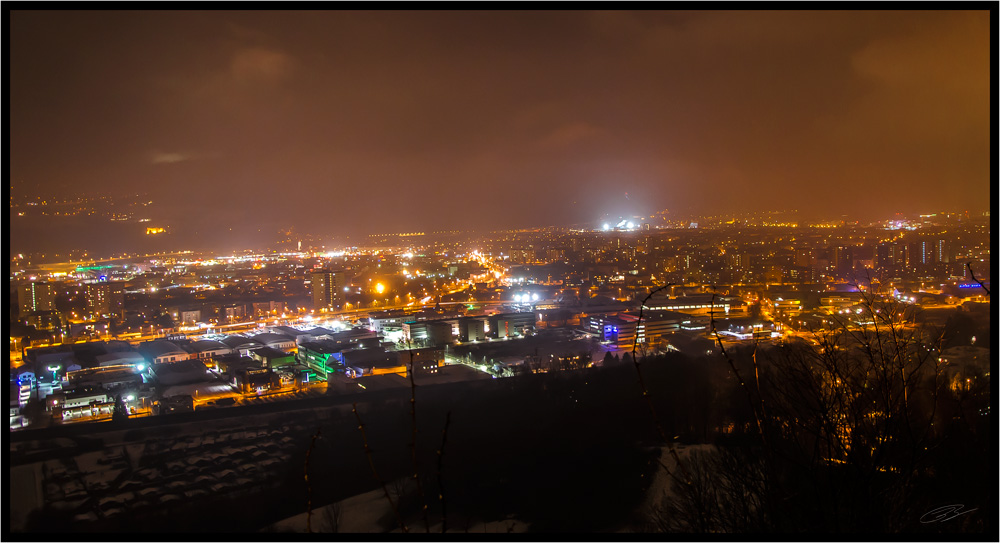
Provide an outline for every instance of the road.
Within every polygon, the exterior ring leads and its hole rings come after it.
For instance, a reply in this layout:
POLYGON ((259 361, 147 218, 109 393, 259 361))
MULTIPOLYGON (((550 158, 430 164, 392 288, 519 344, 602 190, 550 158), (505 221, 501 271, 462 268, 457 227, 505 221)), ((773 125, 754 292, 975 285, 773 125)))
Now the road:
MULTIPOLYGON (((85 422, 89 422, 110 421, 113 416, 109 413, 100 413, 96 415, 89 414, 67 417, 62 419, 62 424, 67 424, 85 422)), ((144 409, 138 409, 129 415, 129 418, 147 417, 152 415, 151 409, 149 407, 144 409)))
MULTIPOLYGON (((422 301, 361 308, 353 308, 313 315, 267 318, 236 323, 214 325, 208 328, 182 327, 173 332, 196 340, 208 334, 234 334, 248 332, 268 326, 287 325, 295 327, 304 326, 320 326, 328 321, 335 320, 367 318, 371 312, 382 311, 422 309, 439 305, 444 306, 466 305, 473 303, 489 308, 496 309, 503 305, 503 301, 481 301, 471 302, 465 301, 443 302, 439 304, 433 300, 439 296, 453 295, 466 290, 474 285, 474 279, 470 278, 459 287, 439 294, 426 297, 422 301)), ((115 336, 107 335, 79 341, 62 343, 66 344, 105 341, 114 339, 127 341, 134 346, 144 342, 164 338, 171 334, 161 331, 151 330, 147 333, 128 333, 115 336)), ((472 257, 492 272, 497 280, 501 280, 508 270, 484 255, 476 253, 472 257)), ((44 265, 52 269, 56 267, 75 267, 83 264, 78 262, 51 264, 44 265)), ((20 353, 13 350, 10 360, 11 368, 20 365, 20 353)), ((99 261, 89 261, 90 266, 105 262, 117 262, 125 259, 111 259, 99 261)), ((148 255, 161 257, 183 255, 191 252, 179 252, 179 253, 148 255)), ((44 347, 61 344, 40 344, 33 347, 44 347)))
POLYGON ((301 387, 297 387, 293 385, 286 386, 261 394, 244 394, 237 402, 238 405, 248 405, 293 399, 326 394, 328 387, 328 383, 324 381, 317 381, 317 382, 305 384, 301 387))

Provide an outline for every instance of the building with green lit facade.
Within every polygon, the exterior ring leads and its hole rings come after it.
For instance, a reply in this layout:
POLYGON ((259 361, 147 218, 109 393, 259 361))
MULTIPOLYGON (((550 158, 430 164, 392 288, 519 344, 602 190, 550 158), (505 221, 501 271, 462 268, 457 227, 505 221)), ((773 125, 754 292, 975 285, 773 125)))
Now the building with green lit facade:
POLYGON ((297 354, 298 361, 316 372, 319 376, 326 378, 332 373, 341 373, 345 371, 342 363, 343 357, 341 353, 345 346, 339 342, 324 340, 302 342, 299 346, 297 354))
POLYGON ((295 356, 291 353, 269 347, 264 347, 249 351, 249 356, 253 359, 258 361, 265 367, 274 369, 282 367, 289 366, 296 364, 295 356))

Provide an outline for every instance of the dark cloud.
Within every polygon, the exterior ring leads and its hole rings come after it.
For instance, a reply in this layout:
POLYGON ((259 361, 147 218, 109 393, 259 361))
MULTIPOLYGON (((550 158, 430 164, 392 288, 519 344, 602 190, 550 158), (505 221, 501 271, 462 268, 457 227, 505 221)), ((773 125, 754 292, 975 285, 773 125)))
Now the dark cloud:
POLYGON ((154 164, 171 164, 185 161, 191 159, 191 156, 183 153, 172 153, 168 152, 166 153, 154 153, 151 158, 151 162, 154 164))
MULTIPOLYGON (((330 233, 596 222, 603 214, 643 213, 665 208, 708 212, 755 208, 795 208, 818 215, 875 214, 984 206, 990 191, 990 42, 988 12, 215 12, 14 12, 11 17, 10 88, 10 174, 44 189, 68 182, 97 190, 120 190, 136 185, 160 187, 179 214, 265 209, 272 220, 330 233)), ((227 214, 227 222, 252 224, 254 212, 227 214)))

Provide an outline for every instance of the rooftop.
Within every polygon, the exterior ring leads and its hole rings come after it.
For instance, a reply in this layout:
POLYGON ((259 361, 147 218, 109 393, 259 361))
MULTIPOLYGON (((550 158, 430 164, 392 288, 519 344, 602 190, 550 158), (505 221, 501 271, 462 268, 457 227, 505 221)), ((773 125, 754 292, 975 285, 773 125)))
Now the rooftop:
POLYGON ((287 352, 270 347, 262 347, 262 348, 251 350, 250 353, 264 359, 273 359, 291 357, 294 356, 287 352))
POLYGON ((260 342, 248 337, 237 335, 232 335, 222 340, 222 343, 234 349, 242 346, 251 345, 257 345, 264 346, 260 342))
POLYGON ((196 341, 191 344, 191 348, 196 352, 202 352, 214 350, 229 350, 230 346, 223 342, 216 340, 206 339, 202 340, 196 341))
POLYGON ((253 336, 252 340, 265 344, 289 342, 294 341, 294 337, 290 337, 284 334, 272 333, 266 332, 253 336))
POLYGON ((162 339, 155 340, 142 343, 138 346, 138 351, 147 357, 153 359, 168 355, 187 355, 188 353, 173 342, 162 339))
POLYGON ((211 376, 208 372, 206 366, 199 360, 189 359, 178 362, 155 364, 150 367, 150 372, 154 377, 158 384, 162 386, 170 386, 211 380, 211 376))

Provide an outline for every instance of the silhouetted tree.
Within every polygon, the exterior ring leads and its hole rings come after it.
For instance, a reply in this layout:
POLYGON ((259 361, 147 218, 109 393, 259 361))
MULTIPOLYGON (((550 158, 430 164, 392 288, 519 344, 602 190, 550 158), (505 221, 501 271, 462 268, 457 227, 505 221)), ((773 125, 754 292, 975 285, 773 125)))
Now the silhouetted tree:
POLYGON ((982 530, 993 518, 984 511, 996 511, 988 491, 978 490, 974 471, 944 460, 960 452, 986 466, 992 441, 981 415, 990 401, 981 378, 965 388, 949 389, 943 367, 937 363, 941 337, 904 322, 909 306, 866 290, 860 305, 863 311, 839 323, 839 327, 819 336, 819 346, 797 343, 750 350, 722 350, 741 389, 737 391, 751 411, 751 422, 741 444, 722 446, 716 454, 690 459, 685 480, 672 473, 677 496, 653 516, 652 524, 659 529, 695 532, 886 532, 955 530, 961 523, 922 524, 919 518, 948 496, 961 494, 973 511, 964 516, 963 521, 982 530), (734 462, 733 458, 756 459, 760 462, 734 462))
POLYGON ((112 412, 112 422, 121 422, 129 418, 129 414, 128 409, 120 393, 115 398, 115 403, 112 412))
POLYGON ((43 402, 36 398, 29 400, 21 410, 21 414, 27 421, 29 427, 44 427, 49 425, 51 418, 46 410, 43 402))
POLYGON ((603 361, 603 366, 607 367, 610 366, 614 365, 616 361, 614 357, 609 350, 605 355, 603 361))
POLYGON ((978 326, 976 320, 967 312, 957 309, 946 321, 943 333, 943 348, 962 345, 966 346, 971 344, 971 338, 975 336, 978 326))

